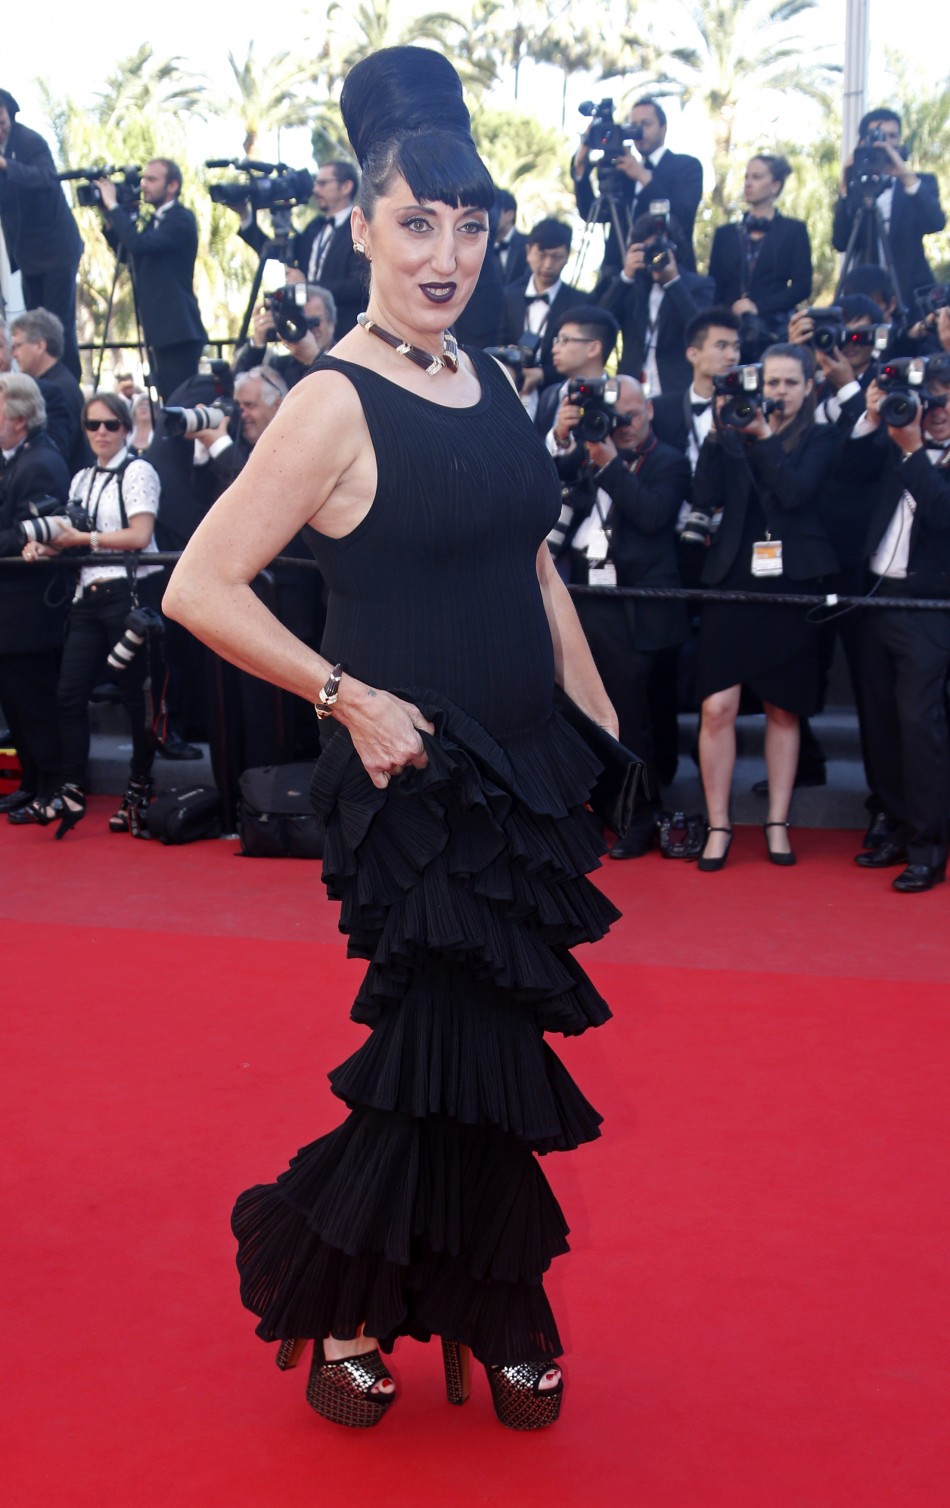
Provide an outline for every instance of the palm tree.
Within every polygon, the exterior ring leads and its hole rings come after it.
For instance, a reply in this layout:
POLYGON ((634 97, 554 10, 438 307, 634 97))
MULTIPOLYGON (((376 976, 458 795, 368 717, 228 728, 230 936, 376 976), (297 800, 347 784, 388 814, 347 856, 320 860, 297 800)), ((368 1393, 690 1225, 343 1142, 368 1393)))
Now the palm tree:
POLYGON ((362 0, 354 7, 333 0, 327 11, 333 61, 330 78, 336 83, 363 57, 382 48, 397 45, 433 43, 437 49, 451 55, 450 37, 453 32, 464 31, 464 23, 448 12, 427 12, 401 27, 393 15, 392 0, 362 0))
POLYGON ((157 60, 150 45, 144 42, 136 52, 118 63, 112 74, 107 77, 104 90, 99 93, 94 113, 101 124, 122 127, 136 116, 146 112, 186 112, 202 116, 208 107, 206 101, 207 85, 203 79, 184 70, 178 57, 157 60))
POLYGON ((261 132, 309 125, 314 107, 314 69, 311 61, 292 59, 289 53, 278 53, 262 64, 254 54, 254 42, 249 42, 245 59, 240 63, 230 51, 228 59, 237 92, 226 100, 217 102, 217 114, 234 117, 242 130, 244 156, 253 157, 261 132))

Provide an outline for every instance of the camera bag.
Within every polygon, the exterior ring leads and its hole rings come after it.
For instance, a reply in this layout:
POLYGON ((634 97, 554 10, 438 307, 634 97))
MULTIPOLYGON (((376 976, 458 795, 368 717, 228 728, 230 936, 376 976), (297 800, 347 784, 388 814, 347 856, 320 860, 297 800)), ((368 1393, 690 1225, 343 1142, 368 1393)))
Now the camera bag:
POLYGON ((220 836, 222 831, 222 810, 220 796, 216 789, 204 786, 196 786, 183 790, 172 789, 162 792, 149 807, 144 820, 150 835, 169 845, 177 845, 220 836))
POLYGON ((671 812, 663 809, 657 817, 657 841, 662 856, 667 859, 697 859, 704 849, 707 833, 707 823, 701 814, 686 815, 681 811, 671 812))
POLYGON ((313 810, 309 794, 314 768, 313 762, 251 768, 242 773, 239 783, 238 827, 242 855, 255 857, 320 859, 323 851, 323 830, 313 810))

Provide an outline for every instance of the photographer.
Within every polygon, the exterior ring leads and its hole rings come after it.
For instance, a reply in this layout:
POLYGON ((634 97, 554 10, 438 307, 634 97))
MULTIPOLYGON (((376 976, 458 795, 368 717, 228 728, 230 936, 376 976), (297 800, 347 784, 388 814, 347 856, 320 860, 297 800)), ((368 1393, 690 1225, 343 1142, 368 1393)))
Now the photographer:
POLYGON ((495 208, 497 215, 493 252, 497 260, 502 283, 506 285, 517 281, 528 273, 526 254, 527 237, 516 228, 517 202, 513 194, 503 189, 496 189, 495 208))
MULTIPOLYGON (((59 753, 56 708, 56 679, 67 597, 66 582, 46 572, 41 579, 18 563, 0 565, 0 697, 22 768, 20 789, 0 798, 0 809, 12 820, 35 799, 51 795, 58 775, 59 753)), ((34 510, 67 502, 69 475, 65 462, 45 431, 45 404, 36 382, 27 375, 0 374, 0 440, 4 461, 0 476, 0 557, 19 556, 34 510)))
MULTIPOLYGON (((314 180, 313 196, 320 213, 303 228, 291 236, 288 265, 293 271, 294 279, 329 289, 336 306, 336 339, 355 326, 357 314, 366 306, 366 283, 362 259, 354 250, 350 222, 351 212, 359 191, 359 175, 355 165, 344 160, 322 163, 314 180)), ((250 207, 244 206, 240 236, 260 255, 267 251, 269 240, 253 218, 250 207)))
POLYGON ((767 344, 786 338, 788 316, 797 304, 811 297, 812 263, 808 230, 803 221, 783 217, 776 204, 792 168, 784 157, 760 152, 751 158, 746 168, 743 195, 747 208, 740 224, 721 225, 714 233, 708 272, 715 282, 715 303, 728 306, 741 318, 742 361, 756 361, 767 344))
POLYGON ((886 234, 904 307, 913 308, 914 289, 934 282, 923 248, 923 236, 943 230, 945 223, 936 176, 928 173, 918 174, 908 165, 901 141, 901 116, 890 108, 870 111, 860 121, 858 147, 843 167, 833 221, 833 247, 840 252, 846 252, 858 212, 865 206, 873 206, 878 213, 867 216, 866 233, 854 250, 857 262, 887 264, 887 257, 879 235, 878 221, 886 234))
POLYGON ((690 270, 681 270, 682 232, 678 222, 666 212, 650 213, 636 220, 622 270, 602 290, 597 301, 614 315, 621 327, 622 343, 619 371, 643 381, 652 398, 664 391, 684 389, 690 382, 691 370, 685 355, 685 329, 701 309, 712 304, 713 281, 690 270))
POLYGON ((80 386, 62 359, 64 351, 64 332, 59 318, 49 310, 38 308, 14 318, 11 327, 12 351, 20 370, 36 380, 47 407, 47 428, 51 438, 61 451, 72 474, 89 460, 89 451, 82 428, 83 395, 80 386))
POLYGON ((133 425, 127 403, 116 393, 100 392, 87 399, 82 418, 96 462, 71 480, 69 515, 43 521, 57 527, 45 543, 36 538, 25 543, 22 554, 29 561, 70 549, 102 556, 102 562, 82 567, 70 611, 57 697, 61 752, 60 785, 52 799, 37 799, 19 815, 44 826, 58 819, 57 838, 81 821, 86 809, 85 784, 90 735, 88 713, 89 696, 109 661, 116 671, 120 696, 131 721, 132 753, 129 782, 119 810, 109 819, 110 830, 141 836, 141 820, 150 800, 154 742, 146 708, 145 683, 149 672, 148 615, 138 616, 148 593, 143 584, 162 567, 138 563, 138 556, 155 552, 154 523, 159 503, 159 479, 149 463, 131 457, 126 446, 133 425))
POLYGON ((280 375, 288 390, 306 375, 318 355, 335 342, 336 309, 332 294, 316 284, 290 284, 265 297, 264 303, 254 316, 253 337, 238 353, 233 365, 235 374, 264 366, 280 375), (286 353, 271 354, 267 345, 278 340, 286 347, 286 353), (306 299, 301 306, 292 301, 298 288, 304 288, 306 299))
MULTIPOLYGON (((695 217, 702 196, 703 176, 701 163, 692 156, 674 153, 666 147, 667 117, 661 106, 653 99, 641 99, 631 108, 628 118, 629 136, 633 150, 626 149, 616 157, 607 185, 600 179, 601 192, 607 194, 615 201, 628 242, 635 221, 645 213, 651 201, 665 199, 669 201, 671 215, 681 227, 680 262, 685 269, 696 270, 692 242, 695 217)), ((586 220, 590 215, 594 204, 588 130, 570 165, 579 215, 586 220)), ((619 270, 624 260, 624 247, 618 243, 615 229, 612 225, 608 235, 602 272, 604 276, 619 270)))
MULTIPOLYGON (((579 584, 679 588, 676 554, 676 518, 690 478, 684 458, 655 438, 651 430, 652 406, 639 383, 627 376, 619 378, 615 405, 609 414, 580 405, 569 391, 562 400, 552 436, 559 450, 559 471, 566 475, 571 465, 586 476, 592 506, 572 539, 572 579, 579 584)), ((619 717, 621 741, 637 751, 645 763, 645 785, 630 828, 610 852, 615 859, 640 858, 652 845, 659 804, 659 788, 652 739, 649 690, 652 671, 661 651, 685 638, 688 617, 682 601, 638 601, 608 595, 575 597, 575 605, 601 677, 619 717)))
POLYGON ((553 218, 546 218, 536 224, 528 236, 526 255, 530 274, 505 288, 501 341, 502 345, 523 346, 533 352, 531 362, 525 362, 521 392, 522 401, 532 418, 536 417, 539 391, 558 379, 552 356, 554 334, 567 310, 589 301, 587 296, 561 277, 570 255, 572 234, 569 226, 553 218))
POLYGON ((20 270, 24 304, 28 310, 43 306, 57 315, 62 323, 65 339, 64 362, 78 380, 81 371, 76 335, 76 282, 83 244, 75 221, 64 196, 47 142, 36 132, 22 126, 16 119, 19 107, 11 93, 0 88, 0 222, 12 270, 20 270))
POLYGON ((582 305, 564 315, 553 343, 553 362, 562 380, 546 388, 540 397, 536 428, 544 437, 562 481, 562 506, 558 521, 546 539, 559 573, 566 582, 571 580, 571 546, 576 529, 591 510, 595 490, 590 483, 594 467, 572 446, 569 430, 561 429, 560 439, 553 429, 570 390, 582 384, 592 390, 603 383, 606 377, 606 363, 613 351, 618 333, 616 322, 607 311, 582 305))
MULTIPOLYGON (((717 423, 704 441, 693 483, 694 510, 708 518, 721 511, 721 522, 711 539, 702 576, 704 585, 758 593, 814 590, 813 582, 836 571, 836 559, 820 520, 819 499, 840 443, 833 428, 814 424, 811 411, 813 359, 805 348, 781 343, 765 351, 762 367, 738 367, 716 380, 717 423)), ((730 795, 736 755, 735 724, 744 685, 765 704, 769 809, 764 829, 767 854, 772 863, 787 867, 795 862, 786 831, 799 750, 799 719, 816 711, 818 694, 817 633, 804 608, 763 604, 705 602, 702 614, 698 677, 701 702, 700 763, 710 827, 699 869, 706 873, 723 869, 731 844, 730 795)))
MULTIPOLYGON (((950 612, 880 608, 864 612, 859 663, 866 714, 870 784, 892 825, 892 837, 855 857, 859 867, 876 869, 906 864, 891 884, 904 894, 926 891, 944 880, 950 836, 950 757, 946 695, 950 666, 950 612)), ((875 380, 867 391, 867 412, 856 428, 849 449, 852 465, 861 470, 872 492, 867 544, 874 587, 882 597, 950 599, 950 472, 947 468, 950 440, 950 358, 939 356, 927 365, 925 390, 885 390, 875 380)))
POLYGON ((155 209, 152 216, 140 230, 128 210, 118 205, 116 185, 107 177, 96 180, 105 217, 104 236, 119 258, 129 262, 137 306, 150 356, 154 362, 155 382, 165 403, 177 387, 195 374, 207 339, 193 290, 194 268, 198 245, 197 223, 194 214, 180 203, 181 171, 171 159, 159 158, 148 161, 141 178, 142 201, 155 209))

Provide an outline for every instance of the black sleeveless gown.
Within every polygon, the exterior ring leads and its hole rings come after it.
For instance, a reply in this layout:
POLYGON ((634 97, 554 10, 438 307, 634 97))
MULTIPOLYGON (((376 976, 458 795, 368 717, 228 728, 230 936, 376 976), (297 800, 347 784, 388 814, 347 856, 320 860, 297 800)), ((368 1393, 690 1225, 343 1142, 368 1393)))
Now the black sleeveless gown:
POLYGON ((361 1324, 388 1349, 397 1335, 460 1340, 485 1364, 551 1360, 562 1348, 541 1279, 552 1258, 567 1249, 567 1226, 534 1154, 571 1149, 598 1136, 600 1119, 542 1038, 545 1031, 571 1035, 605 1022, 611 1013, 568 949, 600 937, 620 914, 585 878, 604 850, 599 824, 584 804, 600 767, 578 735, 552 709, 555 663, 536 573, 536 553, 561 508, 557 473, 513 391, 492 360, 472 350, 482 394, 476 406, 455 411, 414 395, 366 368, 325 356, 320 365, 345 374, 358 392, 376 454, 379 482, 371 511, 352 533, 338 541, 307 531, 330 593, 322 653, 364 681, 412 699, 435 725, 425 770, 406 769, 383 792, 372 785, 342 727, 333 732, 317 764, 311 795, 325 826, 324 882, 339 901, 350 954, 370 961, 351 1018, 371 1028, 365 1043, 330 1075, 331 1087, 351 1112, 338 1128, 300 1151, 274 1185, 253 1187, 239 1197, 233 1214, 242 1296, 264 1339, 355 1335, 361 1324))

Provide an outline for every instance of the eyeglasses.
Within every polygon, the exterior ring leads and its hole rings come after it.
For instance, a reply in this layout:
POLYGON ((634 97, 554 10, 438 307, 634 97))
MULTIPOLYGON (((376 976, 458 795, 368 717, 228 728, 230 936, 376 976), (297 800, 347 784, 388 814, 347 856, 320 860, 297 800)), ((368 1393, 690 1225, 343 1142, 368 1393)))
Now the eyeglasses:
POLYGON ((556 334, 553 339, 551 344, 555 346, 567 343, 590 343, 595 337, 576 337, 560 334, 556 334))
POLYGON ((123 427, 120 419, 90 419, 88 418, 83 420, 83 426, 86 431, 95 432, 102 428, 111 433, 116 433, 123 427))
POLYGON ((321 325, 321 317, 317 316, 308 316, 305 320, 306 328, 310 330, 318 329, 321 325))

